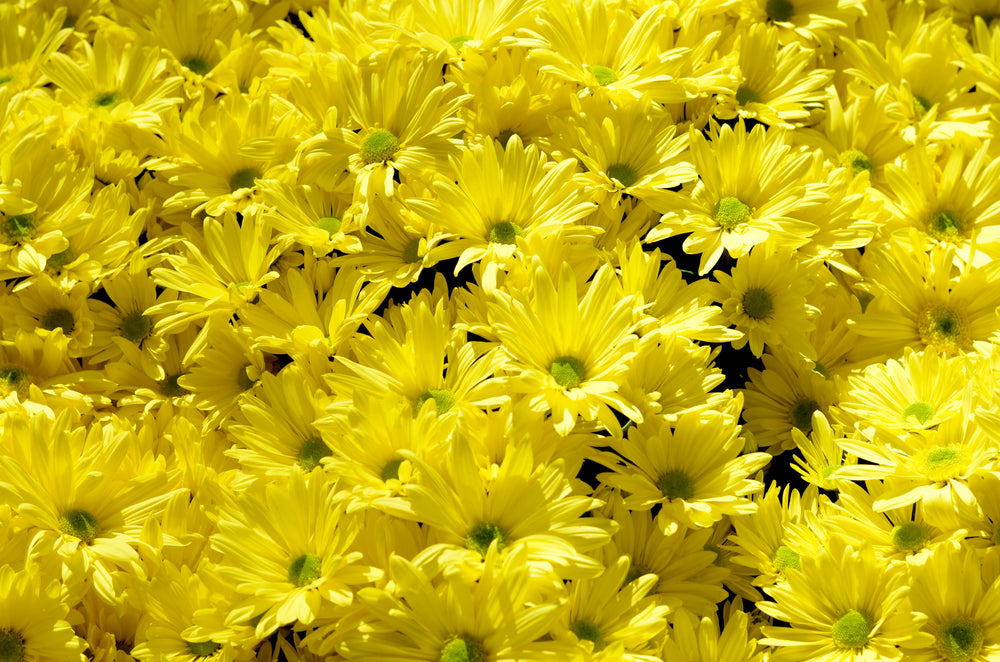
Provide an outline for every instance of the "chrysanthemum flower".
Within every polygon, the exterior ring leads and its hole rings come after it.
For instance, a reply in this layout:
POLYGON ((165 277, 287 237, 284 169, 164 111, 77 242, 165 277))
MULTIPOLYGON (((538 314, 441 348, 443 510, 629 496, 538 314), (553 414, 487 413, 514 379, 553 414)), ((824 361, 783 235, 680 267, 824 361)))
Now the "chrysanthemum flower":
POLYGON ((837 491, 840 485, 845 479, 832 476, 839 467, 855 464, 858 460, 853 454, 845 452, 839 445, 839 441, 848 437, 848 433, 844 425, 831 425, 821 410, 817 410, 812 413, 811 427, 808 436, 794 426, 791 430, 792 439, 798 452, 793 458, 793 467, 805 481, 827 491, 837 491))
POLYGON ((769 240, 781 248, 794 249, 807 243, 809 236, 817 232, 821 219, 816 216, 818 205, 828 199, 825 186, 808 177, 818 154, 788 145, 787 132, 774 128, 765 133, 763 125, 746 132, 742 119, 735 127, 712 125, 711 140, 695 129, 691 129, 691 155, 700 180, 689 189, 679 192, 663 191, 644 200, 654 209, 663 214, 659 224, 646 235, 645 241, 650 242, 680 234, 691 233, 684 241, 683 250, 689 254, 701 254, 699 274, 704 275, 716 264, 724 251, 734 257, 743 256, 754 246, 769 240))
POLYGON ((252 332, 254 346, 278 354, 287 354, 296 358, 310 355, 325 358, 332 356, 356 333, 363 322, 383 301, 390 288, 386 281, 367 283, 367 278, 354 268, 335 268, 331 262, 320 260, 306 265, 301 269, 289 269, 282 278, 258 292, 257 302, 241 311, 241 319, 252 332))
POLYGON ((948 357, 930 347, 918 352, 907 347, 901 360, 891 359, 884 363, 875 364, 849 376, 839 384, 840 397, 837 418, 846 424, 852 424, 870 438, 876 428, 892 434, 905 435, 909 432, 934 428, 946 420, 962 412, 963 398, 970 385, 970 374, 962 357, 948 357))
MULTIPOLYGON (((738 117, 757 120, 767 125, 790 128, 808 121, 813 110, 825 103, 828 94, 823 88, 830 81, 832 70, 815 67, 814 50, 795 42, 779 45, 780 28, 763 22, 746 23, 739 33, 733 48, 738 53, 740 74, 735 92, 718 96, 714 115, 720 119, 731 119, 738 117)), ((771 0, 771 3, 792 4, 787 0, 771 0)))
POLYGON ((983 581, 980 563, 974 550, 957 543, 939 546, 923 564, 911 568, 911 585, 910 598, 914 609, 927 615, 927 621, 921 630, 933 636, 933 643, 928 642, 922 650, 914 651, 914 655, 951 662, 984 662, 1000 655, 1000 584, 983 581))
POLYGON ((571 97, 572 113, 562 126, 553 121, 554 143, 558 148, 575 156, 584 168, 574 179, 591 194, 596 201, 610 205, 618 204, 622 195, 630 195, 642 200, 650 191, 669 188, 693 181, 697 177, 694 168, 686 159, 689 136, 685 133, 677 134, 677 125, 669 115, 647 97, 643 96, 635 99, 628 97, 615 105, 600 99, 571 97))
POLYGON ((615 472, 599 475, 602 482, 625 492, 625 505, 630 509, 646 510, 658 505, 657 524, 665 534, 673 534, 682 525, 697 528, 709 527, 726 515, 752 514, 757 508, 747 496, 762 488, 761 483, 749 477, 771 460, 766 453, 741 454, 744 445, 735 419, 731 414, 720 412, 701 412, 681 415, 673 425, 658 419, 650 419, 630 428, 626 438, 609 440, 610 445, 625 462, 615 461, 612 455, 600 455, 600 461, 615 472))
POLYGON ((626 555, 612 561, 600 577, 592 579, 578 579, 568 583, 569 602, 552 631, 553 639, 575 641, 587 659, 598 661, 617 660, 624 662, 639 662, 655 652, 665 626, 670 607, 659 603, 649 594, 658 579, 648 573, 629 582, 625 580, 632 563, 626 555))
POLYGON ((618 394, 618 389, 634 356, 636 343, 633 296, 620 296, 620 285, 610 266, 605 265, 595 274, 582 298, 578 294, 577 277, 570 265, 563 263, 556 283, 540 264, 535 267, 531 298, 519 291, 511 294, 495 289, 488 305, 489 320, 510 360, 507 370, 511 374, 510 387, 514 392, 528 394, 533 411, 552 411, 552 421, 560 435, 569 434, 580 415, 586 421, 598 420, 607 430, 621 430, 611 407, 634 420, 641 420, 641 414, 618 394))
POLYGON ((17 572, 10 564, 0 567, 0 625, 0 653, 5 661, 18 662, 58 662, 76 660, 83 662, 87 659, 83 653, 87 646, 86 641, 77 636, 67 620, 70 606, 62 600, 60 582, 55 580, 43 586, 38 566, 31 564, 17 572))
POLYGON ((774 646, 771 662, 784 662, 808 659, 817 662, 858 662, 876 659, 887 662, 904 660, 908 650, 924 645, 931 638, 916 629, 927 619, 923 614, 912 612, 907 599, 908 577, 902 567, 894 567, 878 560, 870 546, 855 548, 833 539, 828 547, 811 556, 801 557, 801 570, 786 573, 784 582, 764 590, 774 601, 761 601, 756 604, 764 613, 788 623, 787 627, 764 626, 762 644, 774 646))
POLYGON ((541 72, 582 88, 613 97, 648 94, 658 103, 679 103, 685 101, 693 81, 680 79, 680 63, 689 52, 688 48, 673 48, 671 21, 665 6, 653 5, 638 18, 623 5, 585 0, 574 0, 570 2, 548 3, 538 17, 536 25, 523 31, 522 45, 533 47, 529 57, 540 65, 541 72))
POLYGON ((995 312, 1000 303, 1000 289, 994 285, 1000 276, 1000 259, 978 267, 968 266, 960 272, 955 265, 956 248, 950 245, 924 253, 924 240, 913 232, 904 237, 894 237, 886 244, 865 254, 861 271, 872 278, 870 288, 875 296, 862 315, 851 320, 853 331, 867 339, 857 352, 873 357, 898 357, 905 346, 918 350, 927 347, 950 354, 973 352, 1000 329, 1000 319, 995 312))
POLYGON ((6 335, 9 339, 17 329, 38 333, 44 337, 59 329, 67 341, 67 351, 69 356, 76 358, 86 353, 93 340, 92 334, 94 327, 88 300, 89 289, 86 284, 78 283, 67 291, 61 290, 50 277, 43 274, 26 287, 20 289, 15 293, 0 296, 0 313, 6 321, 12 322, 6 335))
POLYGON ((753 516, 733 518, 734 533, 728 539, 734 554, 732 562, 755 569, 756 575, 752 582, 754 586, 767 587, 781 582, 788 571, 797 571, 801 569, 801 556, 814 555, 822 547, 826 532, 818 524, 820 503, 816 489, 801 493, 786 486, 783 490, 773 481, 767 491, 754 497, 757 508, 753 516))
POLYGON ((71 34, 71 30, 65 28, 63 23, 67 17, 66 8, 62 7, 51 13, 40 11, 34 7, 27 8, 5 5, 0 10, 0 43, 5 44, 0 53, 0 84, 14 95, 41 86, 45 80, 40 68, 71 34))
POLYGON ((807 333, 813 329, 812 318, 820 311, 806 302, 806 295, 812 290, 814 283, 809 270, 797 262, 792 254, 773 251, 771 243, 754 247, 746 256, 739 258, 730 275, 716 270, 713 275, 718 282, 714 296, 733 325, 746 335, 731 342, 737 350, 748 344, 753 354, 760 357, 766 345, 770 347, 783 347, 814 360, 817 352, 808 342, 807 333))
POLYGON ((761 371, 754 368, 748 368, 749 381, 744 391, 745 405, 743 413, 748 431, 752 433, 759 447, 766 448, 773 453, 792 448, 794 443, 790 433, 794 427, 807 434, 812 431, 812 414, 818 410, 828 415, 828 407, 836 401, 837 390, 834 383, 815 370, 815 366, 798 355, 789 355, 782 358, 765 353, 762 358, 765 370, 761 371))
POLYGON ((900 165, 888 164, 885 171, 886 181, 890 188, 894 217, 884 230, 891 231, 901 227, 915 227, 926 236, 927 244, 955 244, 962 261, 982 265, 990 259, 1000 258, 1000 186, 997 182, 1000 171, 1000 162, 995 147, 988 141, 972 153, 960 147, 953 148, 939 162, 930 155, 925 144, 919 143, 905 155, 900 165))
POLYGON ((867 13, 864 0, 756 0, 743 6, 741 14, 744 18, 754 22, 771 21, 780 31, 782 42, 797 39, 811 46, 816 42, 821 46, 829 46, 833 39, 854 24, 859 18, 867 13))
POLYGON ((293 470, 282 483, 257 481, 237 497, 235 506, 224 505, 220 508, 217 534, 212 537, 212 547, 222 555, 217 570, 220 576, 233 583, 243 599, 231 608, 227 622, 233 624, 255 619, 257 638, 267 636, 281 625, 292 624, 308 626, 318 619, 334 618, 353 602, 355 586, 377 579, 382 572, 361 563, 362 554, 351 547, 360 527, 357 516, 345 514, 342 496, 319 468, 308 474, 293 470))
POLYGON ((227 95, 217 104, 199 103, 185 112, 180 122, 169 131, 165 156, 148 163, 168 185, 157 184, 164 199, 162 210, 163 215, 197 215, 203 211, 213 218, 228 213, 244 213, 250 205, 261 198, 255 184, 259 178, 279 178, 284 175, 298 143, 304 136, 299 135, 301 116, 290 103, 272 95, 259 92, 255 95, 227 95))
MULTIPOLYGON (((261 202, 266 208, 262 218, 273 227, 278 242, 285 238, 303 246, 310 246, 317 255, 324 255, 334 251, 342 253, 358 253, 363 247, 357 235, 359 228, 356 208, 351 205, 351 191, 339 186, 334 192, 324 191, 314 186, 303 185, 291 186, 283 182, 271 179, 260 181, 261 202)), ((345 176, 343 182, 350 182, 345 176)))
POLYGON ((135 434, 119 423, 80 425, 78 417, 62 411, 54 420, 44 416, 8 415, 4 422, 3 439, 7 454, 1 456, 0 498, 13 506, 24 520, 37 530, 38 551, 57 555, 63 560, 67 575, 79 581, 90 581, 103 600, 114 604, 121 581, 114 573, 118 568, 141 577, 144 573, 139 563, 142 531, 150 519, 158 517, 171 492, 163 467, 145 466, 150 475, 134 476, 127 471, 121 472, 123 460, 136 444, 135 434))
POLYGON ((185 251, 164 255, 171 268, 158 267, 151 270, 154 279, 159 285, 192 295, 158 304, 147 309, 146 314, 166 315, 156 326, 156 332, 166 334, 185 327, 191 322, 216 314, 227 314, 246 308, 258 295, 260 289, 280 275, 271 268, 280 253, 280 247, 271 245, 271 230, 268 224, 255 215, 248 215, 239 220, 233 213, 226 213, 221 220, 205 217, 202 234, 187 225, 182 245, 185 251))
POLYGON ((431 302, 427 296, 419 296, 408 304, 401 306, 387 319, 374 318, 365 324, 369 335, 355 335, 351 343, 354 360, 339 355, 338 360, 352 373, 328 375, 327 382, 337 397, 349 397, 352 392, 363 391, 376 397, 394 396, 411 402, 416 413, 431 400, 438 415, 469 417, 500 404, 510 396, 504 390, 505 380, 496 377, 504 366, 504 353, 496 346, 478 346, 468 342, 465 333, 454 329, 444 301, 431 302))
POLYGON ((601 511, 612 518, 619 526, 610 543, 603 548, 602 555, 608 565, 621 554, 629 555, 630 564, 623 582, 628 583, 646 575, 655 575, 657 579, 650 592, 662 603, 671 608, 672 613, 681 608, 699 615, 715 613, 717 604, 725 599, 726 592, 722 585, 729 571, 718 563, 718 552, 712 549, 710 539, 713 532, 709 529, 684 529, 670 535, 664 533, 654 521, 654 515, 649 511, 627 509, 620 493, 614 491, 601 511))
POLYGON ((721 631, 716 616, 703 616, 699 621, 697 616, 686 610, 682 610, 673 615, 672 627, 659 657, 673 662, 762 662, 764 653, 755 640, 748 635, 748 616, 737 607, 730 610, 730 615, 721 631))
POLYGON ((836 503, 830 503, 823 513, 828 536, 836 536, 848 541, 862 541, 872 545, 876 555, 893 563, 923 564, 929 551, 948 541, 961 540, 965 534, 964 530, 949 526, 942 528, 927 520, 923 515, 923 510, 910 504, 877 512, 874 506, 887 492, 887 484, 877 481, 867 481, 863 487, 855 483, 842 484, 836 503))
POLYGON ((336 107, 330 110, 323 123, 323 134, 307 141, 300 148, 304 158, 303 176, 324 188, 347 167, 357 175, 356 191, 368 200, 377 193, 389 197, 393 195, 395 173, 399 172, 401 177, 420 179, 430 172, 448 172, 448 157, 458 153, 458 142, 452 137, 461 129, 463 122, 457 115, 457 110, 470 100, 470 96, 458 93, 455 83, 445 83, 441 77, 442 55, 408 61, 406 49, 398 47, 391 49, 384 63, 359 67, 345 57, 336 58, 336 69, 346 100, 346 106, 339 117, 336 107))
MULTIPOLYGON (((525 253, 518 243, 520 237, 549 238, 565 226, 572 226, 593 212, 594 206, 572 178, 577 162, 569 158, 553 164, 535 145, 524 146, 518 137, 511 137, 505 147, 492 142, 467 149, 455 166, 457 177, 453 182, 440 177, 434 184, 435 199, 410 199, 409 206, 419 215, 438 224, 452 236, 441 256, 445 258, 457 256, 456 273, 469 264, 483 259, 505 264, 514 256, 522 257, 525 253)), ((597 232, 590 230, 587 235, 592 236, 597 232)))
POLYGON ((476 53, 493 53, 519 29, 532 24, 542 0, 500 0, 494 3, 481 3, 470 0, 432 0, 427 3, 409 6, 408 11, 400 15, 392 25, 401 31, 405 37, 434 52, 448 51, 455 60, 466 48, 476 53))
POLYGON ((200 564, 196 572, 186 566, 178 567, 168 561, 161 566, 156 577, 150 584, 144 597, 144 616, 139 637, 129 655, 139 659, 157 659, 187 662, 210 658, 215 662, 231 662, 241 658, 242 646, 253 641, 253 629, 245 623, 228 627, 203 627, 198 620, 217 620, 220 624, 231 605, 231 601, 238 598, 233 586, 223 581, 211 568, 207 562, 200 564))
POLYGON ((608 519, 582 516, 603 502, 581 494, 570 485, 561 460, 535 467, 530 444, 509 445, 498 468, 482 467, 465 439, 456 436, 447 455, 420 457, 408 450, 398 449, 399 457, 409 461, 419 474, 419 479, 403 485, 402 496, 378 500, 372 505, 395 516, 421 522, 432 529, 432 542, 440 544, 424 552, 448 563, 481 565, 489 549, 496 547, 502 558, 525 549, 525 560, 537 581, 558 583, 565 579, 599 575, 604 567, 587 553, 605 544, 616 526, 608 519))
MULTIPOLYGON (((345 659, 372 662, 378 660, 411 660, 423 662, 483 662, 487 660, 543 662, 553 655, 572 656, 575 646, 565 642, 540 641, 564 607, 565 598, 537 601, 529 575, 526 549, 513 550, 498 560, 499 550, 494 546, 489 549, 484 573, 478 582, 469 582, 457 574, 438 578, 436 572, 428 572, 399 556, 390 557, 391 590, 364 588, 358 594, 366 609, 363 625, 347 636, 337 650, 345 659)), ((330 645, 319 649, 325 653, 330 645)))

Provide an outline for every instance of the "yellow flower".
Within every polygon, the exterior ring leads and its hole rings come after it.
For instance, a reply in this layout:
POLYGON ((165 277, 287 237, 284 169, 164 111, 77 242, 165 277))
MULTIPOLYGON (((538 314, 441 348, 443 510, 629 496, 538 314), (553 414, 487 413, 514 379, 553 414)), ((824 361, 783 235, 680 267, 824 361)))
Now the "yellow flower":
POLYGON ((61 599, 59 581, 54 580, 43 587, 38 566, 32 564, 19 571, 7 564, 0 568, 0 652, 7 661, 18 662, 29 660, 40 662, 59 662, 71 660, 86 661, 83 651, 87 646, 87 642, 76 635, 68 621, 70 606, 61 599))
POLYGON ((361 552, 353 550, 353 542, 360 528, 357 516, 347 514, 336 486, 328 481, 323 471, 317 468, 307 475, 298 470, 289 472, 286 482, 256 481, 238 496, 235 503, 219 508, 218 532, 212 537, 212 548, 222 555, 216 570, 222 578, 231 583, 243 598, 231 607, 228 623, 246 623, 252 618, 256 621, 255 634, 258 639, 268 636, 281 625, 295 624, 309 627, 314 621, 337 617, 352 604, 356 586, 379 578, 381 571, 363 564, 361 552))
POLYGON ((633 510, 647 510, 658 505, 657 526, 667 535, 675 534, 681 525, 696 528, 710 527, 725 515, 753 514, 757 507, 747 496, 763 488, 761 483, 750 477, 770 462, 770 456, 765 453, 740 454, 744 445, 734 415, 721 412, 700 412, 679 415, 675 424, 668 424, 661 419, 650 419, 630 428, 626 438, 608 440, 617 455, 601 454, 600 461, 615 473, 600 475, 602 482, 625 492, 625 506, 633 510))
POLYGON ((535 265, 530 299, 522 290, 510 294, 494 289, 488 304, 489 321, 509 358, 510 388, 516 393, 525 393, 534 412, 551 411, 556 430, 564 437, 575 427, 578 416, 589 422, 596 419, 608 430, 617 431, 621 429, 611 407, 635 421, 642 420, 639 411, 619 395, 619 388, 635 355, 635 300, 633 296, 621 296, 620 284, 609 265, 602 266, 594 276, 581 299, 578 294, 577 277, 568 263, 563 263, 556 283, 541 265, 535 265))
POLYGON ((699 275, 704 275, 717 263, 724 251, 734 257, 742 257, 754 246, 769 240, 778 248, 795 249, 808 243, 809 237, 817 232, 822 221, 816 213, 820 204, 828 200, 827 186, 811 177, 817 154, 803 148, 793 148, 789 143, 788 132, 775 128, 766 131, 760 124, 747 132, 741 119, 736 126, 712 124, 710 139, 694 128, 690 129, 691 154, 699 179, 693 186, 679 192, 663 191, 645 198, 650 207, 663 214, 658 225, 647 234, 644 241, 651 242, 676 235, 690 233, 682 245, 685 253, 700 254, 699 275))
POLYGON ((769 659, 773 662, 786 662, 806 659, 833 662, 858 662, 864 659, 875 659, 890 662, 906 659, 907 650, 925 645, 930 637, 916 629, 927 620, 924 614, 912 612, 907 599, 908 578, 902 567, 894 567, 878 560, 870 546, 855 548, 833 539, 828 547, 820 550, 815 557, 807 556, 801 558, 801 570, 787 573, 783 583, 764 589, 775 602, 765 601, 756 603, 763 612, 789 624, 782 627, 764 626, 762 644, 775 647, 769 659))
POLYGON ((816 350, 809 344, 807 334, 814 329, 812 320, 820 310, 806 303, 806 297, 814 286, 811 270, 799 263, 793 254, 774 251, 771 244, 763 244, 752 249, 746 256, 739 258, 730 275, 720 271, 713 272, 718 284, 715 288, 715 300, 721 303, 723 311, 736 329, 744 332, 744 336, 732 342, 734 348, 742 348, 748 343, 753 354, 760 358, 766 344, 769 349, 783 347, 810 359, 816 359, 816 350))
POLYGON ((729 610, 730 615, 721 631, 716 616, 703 616, 699 621, 695 615, 685 609, 674 614, 672 626, 661 654, 662 659, 674 662, 762 662, 764 653, 758 646, 756 640, 748 636, 748 617, 738 606, 729 610))

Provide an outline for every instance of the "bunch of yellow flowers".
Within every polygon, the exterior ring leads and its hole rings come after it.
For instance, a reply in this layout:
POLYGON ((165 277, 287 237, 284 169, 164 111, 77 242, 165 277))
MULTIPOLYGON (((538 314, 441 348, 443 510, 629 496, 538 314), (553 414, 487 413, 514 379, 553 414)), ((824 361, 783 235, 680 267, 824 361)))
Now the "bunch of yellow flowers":
POLYGON ((18 0, 0 5, 0 662, 340 662, 989 662, 1000 658, 1000 138, 1000 0, 18 0))

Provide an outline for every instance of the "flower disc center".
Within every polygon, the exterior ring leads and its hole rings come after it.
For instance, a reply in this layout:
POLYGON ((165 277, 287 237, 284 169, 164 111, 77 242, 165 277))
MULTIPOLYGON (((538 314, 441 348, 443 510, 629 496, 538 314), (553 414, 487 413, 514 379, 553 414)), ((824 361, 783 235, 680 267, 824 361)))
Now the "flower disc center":
POLYGON ((362 142, 361 147, 361 159, 366 165, 376 163, 384 162, 390 159, 396 151, 398 147, 398 142, 397 137, 388 130, 379 128, 374 130, 367 135, 362 142))

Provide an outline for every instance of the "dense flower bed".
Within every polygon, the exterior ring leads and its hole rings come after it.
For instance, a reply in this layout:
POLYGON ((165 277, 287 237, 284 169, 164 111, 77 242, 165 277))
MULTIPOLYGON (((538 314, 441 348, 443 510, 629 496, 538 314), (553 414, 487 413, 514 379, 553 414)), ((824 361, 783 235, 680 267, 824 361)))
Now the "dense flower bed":
POLYGON ((1000 147, 995 143, 1000 103, 1000 6, 995 0, 350 0, 328 3, 230 0, 25 0, 0 5, 0 592, 0 662, 251 660, 721 662, 1000 660, 1000 147))

